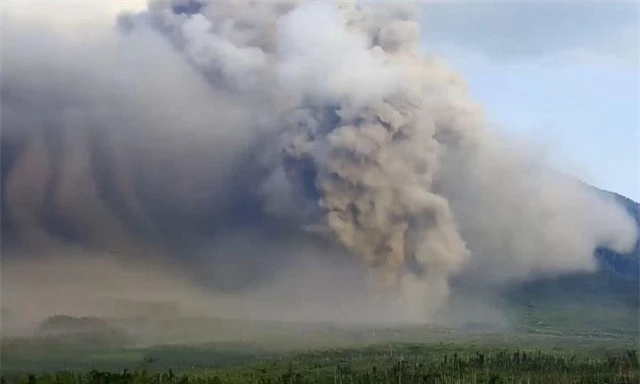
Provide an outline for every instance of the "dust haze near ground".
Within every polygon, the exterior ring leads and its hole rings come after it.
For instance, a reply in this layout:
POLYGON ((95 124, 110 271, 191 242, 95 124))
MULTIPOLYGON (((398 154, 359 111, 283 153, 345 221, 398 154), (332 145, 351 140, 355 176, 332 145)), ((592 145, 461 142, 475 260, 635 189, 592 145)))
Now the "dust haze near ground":
POLYGON ((65 28, 27 10, 31 5, 12 4, 2 9, 2 202, 3 228, 2 303, 12 316, 3 316, 3 323, 33 324, 52 313, 108 316, 108 300, 177 301, 186 313, 259 319, 403 323, 445 321, 491 313, 494 308, 478 299, 472 311, 448 311, 451 277, 483 287, 596 268, 593 252, 599 245, 626 252, 634 246, 637 234, 632 220, 622 208, 546 168, 543 156, 488 126, 479 104, 469 99, 464 81, 440 60, 420 51, 418 11, 407 5, 282 1, 154 1, 144 10, 116 15, 110 10, 102 23, 74 23, 73 4, 56 6, 54 14, 67 17, 74 28, 65 28))

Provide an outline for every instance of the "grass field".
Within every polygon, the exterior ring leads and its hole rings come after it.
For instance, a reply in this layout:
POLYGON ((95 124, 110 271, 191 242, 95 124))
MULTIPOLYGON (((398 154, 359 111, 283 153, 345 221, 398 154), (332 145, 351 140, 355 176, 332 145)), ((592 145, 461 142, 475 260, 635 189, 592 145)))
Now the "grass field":
POLYGON ((194 344, 175 344, 123 347, 77 344, 48 339, 3 339, 2 369, 3 381, 7 383, 405 383, 637 383, 639 379, 637 339, 618 335, 561 335, 543 332, 464 332, 434 327, 370 328, 315 326, 287 327, 244 331, 244 335, 254 339, 194 344))
POLYGON ((503 311, 509 326, 493 327, 471 321, 461 326, 404 326, 340 325, 328 323, 289 323, 217 318, 152 318, 147 321, 116 320, 107 323, 134 334, 132 341, 123 343, 109 334, 95 338, 62 336, 3 338, 1 361, 3 383, 344 383, 639 383, 640 375, 638 366, 639 316, 637 307, 618 304, 614 301, 586 297, 583 301, 563 299, 558 295, 544 295, 555 300, 536 300, 530 296, 522 300, 526 304, 503 311))
POLYGON ((545 353, 536 350, 492 347, 476 348, 470 344, 450 343, 434 344, 390 344, 351 348, 324 349, 301 352, 280 352, 255 349, 248 346, 216 344, 197 346, 163 346, 132 350, 89 352, 52 356, 46 361, 21 361, 22 365, 16 360, 3 361, 3 381, 9 383, 258 383, 638 383, 639 376, 637 353, 633 350, 613 349, 608 350, 559 348, 545 353))

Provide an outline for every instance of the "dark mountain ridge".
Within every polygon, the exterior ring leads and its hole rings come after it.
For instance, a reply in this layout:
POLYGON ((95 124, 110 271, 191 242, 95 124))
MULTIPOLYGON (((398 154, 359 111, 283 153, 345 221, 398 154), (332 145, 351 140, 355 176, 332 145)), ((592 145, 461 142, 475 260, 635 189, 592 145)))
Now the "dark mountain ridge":
MULTIPOLYGON (((606 248, 597 248, 595 255, 600 268, 594 273, 576 273, 550 278, 539 279, 506 287, 503 296, 512 308, 516 308, 519 323, 529 329, 539 330, 543 328, 565 328, 565 332, 575 332, 589 334, 600 332, 619 334, 625 334, 637 341, 638 335, 638 323, 640 319, 640 282, 639 278, 640 240, 637 240, 634 248, 630 253, 622 254, 606 248)), ((637 202, 615 193, 599 190, 606 198, 612 198, 624 207, 634 219, 640 234, 640 206, 637 202)))
MULTIPOLYGON (((637 283, 640 279, 640 236, 639 236, 633 251, 627 254, 621 254, 605 248, 597 248, 595 255, 602 269, 607 270, 621 277, 635 281, 637 283)), ((605 195, 612 198, 625 208, 629 214, 635 220, 639 235, 640 233, 640 204, 628 198, 613 192, 601 191, 605 195)))

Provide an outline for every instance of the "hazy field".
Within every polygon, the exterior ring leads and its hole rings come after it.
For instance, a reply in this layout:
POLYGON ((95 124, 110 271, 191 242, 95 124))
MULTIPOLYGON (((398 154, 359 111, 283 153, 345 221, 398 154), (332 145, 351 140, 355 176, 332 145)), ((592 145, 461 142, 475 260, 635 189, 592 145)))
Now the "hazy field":
MULTIPOLYGON (((567 360, 567 368, 533 368, 529 366, 474 368, 472 372, 506 374, 528 380, 536 372, 550 375, 574 373, 578 379, 569 375, 564 382, 579 382, 580 374, 614 371, 634 380, 616 382, 637 382, 638 368, 634 365, 624 368, 630 352, 638 350, 639 330, 639 308, 621 302, 621 292, 608 294, 604 289, 593 295, 574 296, 555 291, 539 296, 529 286, 526 295, 491 301, 468 300, 467 294, 454 299, 448 313, 453 321, 439 325, 410 325, 375 323, 288 322, 184 315, 171 305, 160 305, 167 313, 101 318, 61 318, 56 322, 44 323, 29 335, 3 336, 1 363, 6 378, 25 377, 30 373, 49 373, 60 370, 120 372, 125 369, 155 372, 187 372, 191 374, 207 372, 208 377, 238 377, 251 374, 279 377, 290 369, 307 374, 318 366, 332 379, 337 366, 347 365, 359 372, 375 364, 380 369, 390 369, 400 361, 419 364, 441 374, 458 374, 459 370, 438 365, 457 354, 460 359, 475 359, 478 353, 495 357, 524 351, 529 356, 552 356, 567 360)), ((141 308, 141 303, 131 302, 125 306, 127 310, 141 308)), ((472 375, 468 382, 485 382, 472 375)), ((236 382, 259 382, 245 377, 236 382)))
MULTIPOLYGON (((482 326, 462 328, 427 326, 368 326, 300 323, 256 322, 216 318, 202 318, 163 320, 122 320, 110 322, 134 335, 129 341, 115 342, 113 335, 103 338, 69 334, 28 338, 4 338, 2 352, 2 368, 5 375, 72 370, 87 371, 93 369, 115 372, 125 369, 147 369, 154 372, 172 369, 178 372, 220 372, 251 371, 272 363, 274 368, 267 368, 271 375, 289 366, 304 367, 318 365, 332 367, 347 362, 351 365, 391 364, 399 359, 411 362, 443 359, 445 355, 474 356, 477 352, 493 356, 501 351, 508 351, 509 356, 519 350, 533 356, 537 353, 571 359, 590 359, 591 364, 615 356, 626 356, 628 351, 637 349, 637 330, 618 328, 610 332, 594 330, 587 334, 578 327, 553 327, 546 325, 543 314, 530 310, 538 316, 523 320, 540 324, 539 329, 524 323, 510 329, 492 330, 482 326)), ((623 322, 625 312, 618 312, 623 322)), ((632 374, 637 376, 637 367, 632 374)))
POLYGON ((273 328, 245 329, 246 337, 244 341, 191 344, 158 345, 145 347, 111 347, 65 343, 51 339, 47 341, 4 340, 2 360, 3 375, 8 382, 54 382, 59 383, 82 382, 230 382, 235 383, 298 382, 437 383, 514 382, 531 383, 564 382, 599 383, 636 383, 638 378, 637 342, 626 337, 601 337, 560 336, 545 334, 465 332, 422 327, 406 328, 340 328, 327 326, 283 327, 279 331, 273 328), (133 373, 121 373, 126 369, 133 373))

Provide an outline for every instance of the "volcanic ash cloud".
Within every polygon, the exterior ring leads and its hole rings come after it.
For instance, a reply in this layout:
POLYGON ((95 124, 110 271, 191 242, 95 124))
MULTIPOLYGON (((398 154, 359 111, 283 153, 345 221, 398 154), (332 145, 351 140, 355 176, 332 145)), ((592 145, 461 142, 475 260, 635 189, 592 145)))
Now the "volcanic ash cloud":
MULTIPOLYGON (((117 58, 116 64, 84 68, 85 83, 95 79, 96 88, 114 86, 121 97, 100 109, 105 120, 96 125, 107 136, 119 135, 104 110, 116 109, 119 126, 131 124, 143 139, 135 155, 145 157, 145 142, 157 152, 159 140, 168 140, 177 168, 183 163, 190 171, 175 172, 177 179, 196 178, 216 192, 193 188, 196 198, 190 199, 186 185, 172 179, 162 183, 176 189, 174 200, 184 199, 191 212, 198 212, 199 201, 221 201, 217 212, 234 197, 258 190, 263 215, 323 236, 345 248, 369 270, 375 289, 398 293, 421 311, 434 310, 447 299, 450 277, 472 275, 485 280, 498 281, 595 268, 592 251, 602 243, 623 251, 633 248, 636 236, 634 224, 621 208, 546 170, 542 160, 487 129, 481 108, 469 99, 464 81, 437 58, 423 55, 420 43, 420 27, 415 6, 343 2, 251 1, 175 1, 152 1, 144 12, 119 15, 116 44, 103 44, 105 61, 117 58), (201 146, 211 141, 211 159, 199 161, 179 144, 196 141, 201 146), (223 181, 240 174, 248 162, 262 170, 255 178, 232 185, 223 181), (104 67, 122 69, 117 78, 104 67), (165 57, 163 64, 153 61, 165 57)), ((20 92, 22 65, 8 65, 5 78, 13 92, 20 92)), ((22 57, 9 57, 8 63, 26 61, 37 67, 36 52, 22 57)), ((102 93, 78 92, 99 105, 102 93)), ((240 220, 219 214, 218 223, 240 220)), ((91 52, 101 50, 98 42, 91 52)))

